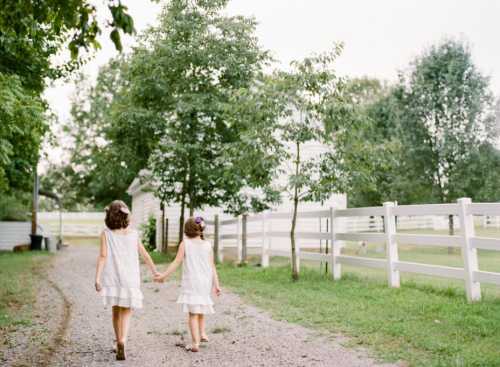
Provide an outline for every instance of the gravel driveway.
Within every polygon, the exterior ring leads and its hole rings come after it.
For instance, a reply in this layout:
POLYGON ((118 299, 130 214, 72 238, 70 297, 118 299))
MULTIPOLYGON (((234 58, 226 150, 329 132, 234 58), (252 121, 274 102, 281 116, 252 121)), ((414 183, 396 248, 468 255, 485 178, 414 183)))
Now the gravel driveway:
POLYGON ((198 353, 189 353, 174 345, 183 339, 189 341, 184 315, 175 303, 178 285, 175 281, 159 285, 151 282, 150 276, 143 270, 143 290, 145 297, 144 308, 133 315, 128 346, 128 359, 124 362, 116 362, 112 351, 113 337, 110 309, 104 309, 100 299, 93 288, 97 247, 78 245, 64 250, 57 256, 48 278, 58 286, 70 304, 69 322, 59 346, 52 355, 51 366, 218 366, 378 366, 366 353, 342 347, 337 339, 302 327, 271 319, 265 312, 244 304, 236 295, 225 292, 216 302, 216 314, 207 318, 207 330, 211 339, 198 353))

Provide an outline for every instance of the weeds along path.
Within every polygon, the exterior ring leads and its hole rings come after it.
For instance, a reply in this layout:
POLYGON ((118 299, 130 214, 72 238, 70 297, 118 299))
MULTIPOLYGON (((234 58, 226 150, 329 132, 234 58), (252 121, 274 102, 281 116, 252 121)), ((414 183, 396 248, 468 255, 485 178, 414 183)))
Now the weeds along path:
POLYGON ((52 261, 46 263, 40 262, 39 266, 23 270, 32 272, 37 279, 36 284, 36 298, 34 304, 25 304, 23 308, 29 308, 29 311, 18 310, 20 314, 26 313, 30 318, 29 322, 12 325, 9 329, 4 330, 0 338, 0 365, 13 366, 34 366, 47 367, 52 365, 51 360, 60 348, 71 317, 71 305, 58 285, 48 278, 48 273, 51 273, 52 261))
POLYGON ((363 352, 341 347, 339 339, 284 322, 272 320, 267 314, 253 307, 243 304, 239 297, 226 292, 216 301, 216 314, 207 317, 207 329, 211 340, 198 353, 188 353, 175 344, 189 340, 184 316, 176 302, 178 283, 174 281, 159 285, 151 282, 151 278, 143 267, 143 290, 145 298, 144 308, 135 312, 132 321, 128 346, 128 359, 124 362, 116 362, 113 350, 113 335, 110 309, 104 309, 100 299, 94 289, 95 262, 98 250, 96 246, 76 245, 64 250, 56 257, 49 277, 71 305, 71 311, 67 325, 63 332, 58 347, 51 356, 50 366, 218 366, 374 366, 378 365, 363 352))

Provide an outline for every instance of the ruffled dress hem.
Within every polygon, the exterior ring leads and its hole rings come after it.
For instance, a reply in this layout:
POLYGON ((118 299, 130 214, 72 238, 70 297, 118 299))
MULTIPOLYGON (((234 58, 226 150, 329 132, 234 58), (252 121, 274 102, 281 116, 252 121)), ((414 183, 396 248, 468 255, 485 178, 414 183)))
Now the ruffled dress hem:
POLYGON ((205 296, 185 294, 180 294, 177 300, 177 303, 182 305, 182 309, 184 313, 203 314, 211 314, 215 313, 213 306, 213 302, 210 296, 205 296))
POLYGON ((143 307, 142 300, 140 299, 128 299, 113 297, 105 296, 107 297, 103 297, 103 302, 104 306, 117 306, 127 308, 137 309, 141 309, 143 307))
POLYGON ((187 304, 183 303, 182 306, 182 310, 184 313, 199 314, 213 314, 215 313, 214 309, 212 305, 201 305, 187 304))
POLYGON ((104 286, 100 293, 103 298, 103 302, 104 306, 117 306, 129 308, 138 309, 143 307, 143 295, 141 290, 137 288, 110 287, 109 287, 104 286))

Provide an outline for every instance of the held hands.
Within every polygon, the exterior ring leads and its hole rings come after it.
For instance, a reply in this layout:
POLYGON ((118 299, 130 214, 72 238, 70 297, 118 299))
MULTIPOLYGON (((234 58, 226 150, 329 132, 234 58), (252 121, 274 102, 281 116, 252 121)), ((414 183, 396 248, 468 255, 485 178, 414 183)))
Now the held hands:
POLYGON ((167 276, 163 273, 159 273, 157 272, 153 277, 154 282, 163 283, 165 281, 166 277, 167 276))
POLYGON ((213 291, 217 297, 221 295, 221 290, 219 286, 217 285, 213 287, 213 291))

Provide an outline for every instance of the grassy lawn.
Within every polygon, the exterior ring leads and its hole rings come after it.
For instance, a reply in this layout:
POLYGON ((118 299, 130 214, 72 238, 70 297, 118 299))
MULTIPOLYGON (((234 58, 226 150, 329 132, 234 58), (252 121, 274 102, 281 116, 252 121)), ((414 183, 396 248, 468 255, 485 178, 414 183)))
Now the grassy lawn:
POLYGON ((223 285, 238 293, 247 301, 269 311, 276 318, 335 333, 340 332, 350 337, 349 344, 367 346, 381 358, 392 361, 405 360, 412 366, 500 366, 500 349, 497 344, 500 339, 500 299, 488 298, 478 304, 467 304, 462 291, 453 288, 439 289, 429 283, 403 282, 401 289, 389 289, 385 283, 375 279, 366 279, 352 273, 345 273, 342 281, 334 282, 315 269, 303 267, 300 281, 295 283, 290 280, 289 266, 274 266, 264 269, 251 266, 240 268, 227 264, 220 267, 220 277, 223 285))
POLYGON ((22 253, 4 252, 0 252, 0 330, 8 328, 14 325, 23 324, 29 324, 31 321, 31 306, 35 300, 36 285, 38 276, 36 269, 40 267, 42 263, 48 260, 50 255, 45 252, 26 252, 22 253))

